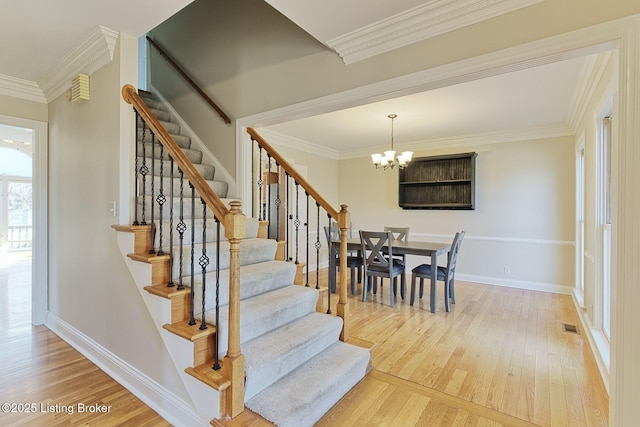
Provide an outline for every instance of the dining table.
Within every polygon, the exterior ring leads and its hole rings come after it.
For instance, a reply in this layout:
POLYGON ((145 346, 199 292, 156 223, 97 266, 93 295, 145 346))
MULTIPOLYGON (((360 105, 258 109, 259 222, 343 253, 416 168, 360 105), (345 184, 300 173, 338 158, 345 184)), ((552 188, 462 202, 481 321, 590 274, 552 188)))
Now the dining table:
MULTIPOLYGON (((410 240, 392 240, 391 243, 393 255, 410 255, 421 256, 430 258, 430 265, 437 266, 438 256, 449 252, 451 248, 451 242, 447 243, 412 239, 410 240)), ((329 258, 329 285, 332 292, 336 291, 336 277, 337 261, 339 253, 340 241, 335 239, 332 243, 332 252, 329 258)), ((363 249, 359 237, 347 238, 347 251, 363 249)), ((432 268, 430 280, 432 285, 435 287, 437 279, 437 268, 432 268)), ((387 248, 388 244, 382 247, 387 248)))

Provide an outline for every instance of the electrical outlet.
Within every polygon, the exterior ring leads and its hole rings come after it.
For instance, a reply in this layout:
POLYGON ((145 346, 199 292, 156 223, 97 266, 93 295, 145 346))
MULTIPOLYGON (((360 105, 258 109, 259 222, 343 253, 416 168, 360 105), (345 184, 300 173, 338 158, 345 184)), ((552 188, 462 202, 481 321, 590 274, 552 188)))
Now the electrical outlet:
POLYGON ((510 266, 504 266, 503 269, 504 274, 506 275, 510 275, 511 273, 510 266))

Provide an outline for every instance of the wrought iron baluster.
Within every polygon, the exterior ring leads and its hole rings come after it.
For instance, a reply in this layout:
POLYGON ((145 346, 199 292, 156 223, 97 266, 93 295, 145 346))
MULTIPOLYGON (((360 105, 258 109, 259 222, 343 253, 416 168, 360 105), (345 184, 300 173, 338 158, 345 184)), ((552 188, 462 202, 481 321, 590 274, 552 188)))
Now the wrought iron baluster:
POLYGON ((179 284, 177 288, 179 290, 184 290, 183 278, 183 272, 184 234, 187 229, 184 219, 184 175, 181 169, 179 167, 178 169, 180 176, 180 188, 179 217, 179 221, 176 227, 179 234, 180 245, 179 254, 179 273, 178 278, 179 284))
POLYGON ((220 275, 220 222, 218 218, 214 216, 214 218, 216 225, 216 292, 215 315, 216 321, 215 346, 214 361, 213 370, 217 370, 221 369, 218 352, 219 346, 219 333, 217 332, 219 329, 219 297, 220 285, 219 281, 220 275))
POLYGON ((190 282, 191 290, 190 294, 191 302, 191 308, 189 325, 194 326, 196 322, 194 314, 195 307, 194 306, 194 296, 195 292, 194 285, 194 281, 195 247, 195 190, 193 184, 189 181, 189 185, 191 189, 191 249, 190 272, 190 282))
POLYGON ((155 230, 156 228, 154 220, 154 216, 155 206, 154 202, 155 196, 155 145, 156 143, 155 134, 152 133, 151 158, 151 195, 150 199, 151 205, 151 213, 150 217, 151 227, 151 247, 148 254, 155 254, 155 230))
POLYGON ((159 241, 157 255, 164 255, 163 246, 163 206, 166 201, 166 197, 164 195, 163 183, 164 165, 163 159, 164 155, 164 146, 160 143, 160 172, 159 187, 158 196, 156 197, 156 201, 158 205, 158 214, 159 218, 158 221, 159 225, 158 227, 159 241))
POLYGON ((263 180, 262 165, 263 167, 262 160, 262 154, 263 150, 260 146, 259 153, 259 175, 258 182, 259 204, 259 220, 265 220, 265 213, 263 198, 264 198, 263 191, 263 180))
POLYGON ((277 179, 276 188, 276 197, 275 201, 276 209, 276 240, 281 241, 280 230, 280 207, 281 203, 280 190, 280 166, 276 161, 276 175, 277 179))
POLYGON ((310 261, 309 254, 309 200, 310 196, 308 192, 305 191, 306 199, 306 224, 305 222, 306 230, 306 276, 305 280, 306 282, 304 286, 309 287, 309 259, 310 261))
POLYGON ((294 221, 295 231, 295 264, 299 264, 299 229, 300 225, 299 212, 299 184, 296 180, 295 184, 296 198, 296 217, 294 221))
MULTIPOLYGON (((329 235, 328 250, 329 254, 333 257, 334 255, 333 252, 333 247, 331 242, 332 240, 331 236, 332 236, 331 224, 332 220, 331 216, 327 213, 328 220, 329 224, 329 235)), ((328 305, 327 314, 331 314, 331 295, 332 291, 329 285, 328 293, 327 291, 328 298, 327 296, 328 300, 327 307, 328 305)), ((334 256, 334 261, 334 263, 337 261, 334 256)), ((336 269, 337 271, 337 267, 336 265, 336 269)), ((337 290, 337 285, 336 288, 337 290)))
POLYGON ((268 168, 268 172, 266 182, 267 189, 266 187, 267 196, 266 199, 267 219, 268 223, 267 234, 267 238, 271 238, 271 207, 271 156, 268 152, 267 154, 268 168))
POLYGON ((146 218, 146 178, 149 172, 148 167, 146 163, 146 146, 145 142, 146 132, 146 122, 142 121, 142 165, 140 169, 140 173, 142 176, 142 187, 141 210, 141 225, 147 225, 146 218))
MULTIPOLYGON (((320 239, 320 205, 316 200, 317 214, 316 240, 315 244, 316 252, 316 289, 319 289, 319 277, 320 255, 320 250, 322 246, 320 239)), ((329 245, 329 252, 331 249, 329 245)))
POLYGON ((174 287, 173 274, 174 257, 173 248, 173 225, 174 215, 173 210, 174 200, 174 162, 173 158, 170 158, 170 192, 169 233, 169 278, 168 287, 174 287))
MULTIPOLYGON (((134 189, 135 195, 134 218, 133 225, 139 225, 138 216, 138 207, 140 184, 139 177, 140 173, 139 168, 139 163, 138 150, 142 141, 138 137, 137 125, 136 127, 136 144, 134 158, 134 189)), ((140 122, 141 118, 137 111, 134 109, 136 116, 136 123, 140 122)), ((141 144, 144 144, 143 140, 141 144)))
POLYGON ((289 252, 290 242, 290 229, 289 224, 291 219, 289 207, 290 207, 289 202, 289 191, 290 177, 288 172, 285 172, 286 178, 286 223, 285 238, 286 242, 285 249, 285 261, 290 261, 291 260, 289 252))
POLYGON ((207 255, 206 244, 206 216, 207 206, 204 200, 200 198, 203 209, 203 229, 202 254, 199 260, 199 264, 201 268, 202 274, 202 312, 200 330, 204 330, 208 328, 205 321, 206 289, 206 268, 210 261, 207 255))

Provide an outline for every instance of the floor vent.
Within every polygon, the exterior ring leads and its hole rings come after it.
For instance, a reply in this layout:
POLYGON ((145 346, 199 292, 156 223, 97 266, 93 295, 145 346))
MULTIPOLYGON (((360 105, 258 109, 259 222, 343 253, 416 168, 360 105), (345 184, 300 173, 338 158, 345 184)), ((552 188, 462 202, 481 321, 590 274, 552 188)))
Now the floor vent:
POLYGON ((579 331, 576 325, 569 324, 563 323, 563 330, 566 332, 574 333, 579 335, 579 331))

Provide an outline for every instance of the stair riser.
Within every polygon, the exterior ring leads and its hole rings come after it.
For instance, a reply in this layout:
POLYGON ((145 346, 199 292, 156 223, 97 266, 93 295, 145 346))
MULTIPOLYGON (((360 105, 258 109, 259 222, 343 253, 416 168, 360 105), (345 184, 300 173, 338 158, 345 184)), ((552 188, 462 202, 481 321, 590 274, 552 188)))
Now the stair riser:
POLYGON ((142 99, 149 108, 159 110, 166 111, 166 107, 163 102, 160 101, 155 99, 142 96, 141 97, 142 99))

